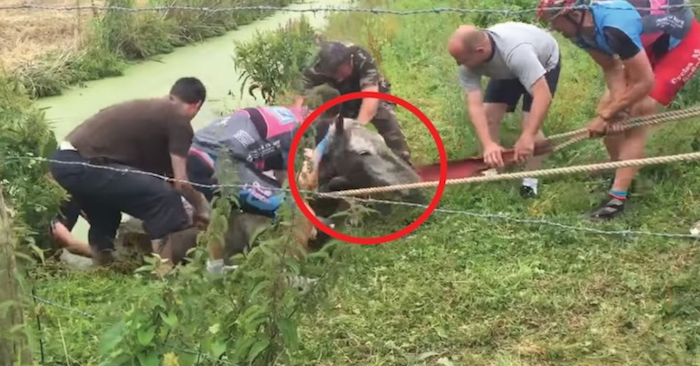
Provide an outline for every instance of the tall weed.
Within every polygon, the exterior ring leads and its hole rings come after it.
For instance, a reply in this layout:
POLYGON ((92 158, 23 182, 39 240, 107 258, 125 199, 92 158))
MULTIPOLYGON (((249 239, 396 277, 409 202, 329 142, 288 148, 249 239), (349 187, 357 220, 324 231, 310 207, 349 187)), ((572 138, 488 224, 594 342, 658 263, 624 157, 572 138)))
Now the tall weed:
MULTIPOLYGON (((165 16, 159 13, 143 12, 135 13, 118 10, 111 10, 106 12, 100 21, 101 26, 99 31, 109 51, 125 59, 132 60, 144 59, 157 54, 166 53, 173 51, 172 37, 175 27, 174 23, 167 20, 165 16)), ((133 8, 134 0, 108 0, 107 6, 133 8)))
POLYGON ((48 250, 48 229, 50 221, 55 213, 63 193, 59 186, 48 177, 48 163, 30 159, 34 157, 46 157, 55 150, 57 143, 51 128, 44 118, 43 112, 35 108, 27 96, 23 86, 17 79, 0 77, 0 181, 7 198, 15 213, 15 223, 19 232, 17 237, 25 239, 23 244, 38 244, 48 250))
MULTIPOLYGON (((143 286, 133 289, 134 296, 127 295, 130 299, 127 311, 117 317, 109 315, 103 322, 115 322, 101 335, 99 354, 103 365, 122 366, 136 364, 147 365, 213 365, 220 361, 224 363, 254 365, 288 365, 292 363, 290 357, 301 345, 298 329, 301 317, 312 315, 342 272, 341 262, 346 252, 342 248, 331 245, 318 252, 300 258, 292 256, 300 250, 294 239, 293 216, 301 213, 285 204, 278 213, 278 223, 257 233, 254 240, 258 245, 246 253, 236 256, 235 260, 240 266, 237 270, 222 277, 209 275, 204 268, 206 254, 202 248, 214 242, 221 242, 227 229, 228 218, 237 192, 224 188, 220 200, 216 198, 210 226, 198 238, 198 248, 194 250, 193 260, 186 266, 164 274, 161 261, 156 257, 147 259, 147 264, 137 270, 137 276, 144 280, 143 286), (295 284, 302 276, 316 275, 318 282, 312 286, 295 284), (184 350, 197 348, 199 355, 184 350)), ((229 176, 225 170, 220 176, 229 176)))
POLYGON ((309 63, 314 51, 315 32, 305 16, 297 20, 290 21, 285 25, 274 32, 258 33, 252 41, 236 43, 235 68, 240 71, 241 88, 240 93, 244 93, 246 87, 248 87, 248 93, 255 98, 254 91, 259 90, 266 103, 274 104, 283 93, 291 88, 293 83, 298 80, 303 67, 309 63))

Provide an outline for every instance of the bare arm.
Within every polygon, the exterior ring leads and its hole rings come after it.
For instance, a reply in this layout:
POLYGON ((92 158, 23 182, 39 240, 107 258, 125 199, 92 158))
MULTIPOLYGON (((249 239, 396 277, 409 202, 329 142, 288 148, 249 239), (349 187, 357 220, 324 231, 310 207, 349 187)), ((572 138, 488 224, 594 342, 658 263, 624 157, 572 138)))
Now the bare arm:
POLYGON ((481 75, 474 73, 463 66, 459 68, 459 81, 464 93, 465 100, 470 120, 481 143, 484 148, 493 143, 488 127, 488 123, 485 112, 481 90, 481 75))
MULTIPOLYGON (((654 77, 652 69, 642 45, 639 35, 631 35, 626 33, 619 29, 612 27, 607 27, 603 29, 607 42, 620 58, 617 62, 624 66, 624 71, 620 66, 614 67, 608 60, 607 67, 608 73, 619 73, 623 75, 623 88, 615 94, 612 94, 610 102, 599 111, 599 115, 606 120, 611 118, 620 112, 628 108, 649 94, 654 84, 654 77)), ((618 75, 608 77, 615 83, 619 83, 618 75)))
MULTIPOLYGON (((363 49, 359 49, 355 55, 354 62, 356 62, 355 68, 360 80, 360 87, 362 91, 378 92, 381 80, 381 76, 378 68, 371 54, 363 49)), ((357 121, 362 124, 369 123, 376 115, 379 105, 379 99, 373 98, 363 98, 361 106, 358 115, 357 121)))
POLYGON ((187 172, 187 159, 188 153, 193 137, 193 131, 189 119, 181 115, 177 115, 169 125, 168 136, 168 147, 174 179, 174 188, 183 194, 185 198, 193 207, 196 212, 201 214, 205 213, 205 202, 203 196, 197 193, 189 183, 187 172))
POLYGON ((605 101, 601 101, 602 105, 599 107, 603 108, 607 105, 609 101, 615 98, 625 91, 627 83, 625 77, 625 71, 620 60, 592 49, 588 50, 588 52, 591 57, 601 68, 603 72, 606 85, 610 93, 609 99, 605 101))
POLYGON ((482 95, 480 90, 475 90, 465 93, 470 120, 475 129, 475 131, 483 147, 485 147, 493 143, 493 141, 490 135, 488 127, 488 123, 483 103, 482 95))
POLYGON ((204 212, 205 205, 203 201, 203 197, 199 195, 192 185, 188 183, 187 169, 186 164, 186 158, 172 153, 170 154, 174 176, 174 186, 178 191, 182 193, 185 198, 194 208, 198 212, 204 212))
MULTIPOLYGON (((360 109, 358 115, 357 121, 362 124, 367 124, 373 119, 376 114, 379 104, 379 99, 375 98, 363 98, 360 109)), ((376 92, 380 91, 378 85, 373 85, 365 87, 362 91, 376 92)))
POLYGON ((645 53, 640 52, 634 57, 623 62, 629 76, 628 84, 624 90, 610 101, 610 103, 599 113, 603 118, 608 119, 620 112, 627 109, 635 103, 647 96, 653 87, 654 83, 654 76, 649 62, 645 53))

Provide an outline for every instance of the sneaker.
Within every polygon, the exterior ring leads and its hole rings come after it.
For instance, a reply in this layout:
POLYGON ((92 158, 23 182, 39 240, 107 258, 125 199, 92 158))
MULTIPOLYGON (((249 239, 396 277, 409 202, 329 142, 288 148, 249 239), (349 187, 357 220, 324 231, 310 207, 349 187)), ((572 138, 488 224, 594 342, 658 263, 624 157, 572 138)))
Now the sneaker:
POLYGON ((610 220, 616 217, 624 211, 625 201, 610 197, 609 197, 601 203, 599 207, 592 211, 589 215, 590 218, 595 219, 606 220, 610 220))
POLYGON ((537 194, 533 188, 529 186, 524 185, 520 185, 520 193, 521 197, 526 198, 536 198, 537 194))

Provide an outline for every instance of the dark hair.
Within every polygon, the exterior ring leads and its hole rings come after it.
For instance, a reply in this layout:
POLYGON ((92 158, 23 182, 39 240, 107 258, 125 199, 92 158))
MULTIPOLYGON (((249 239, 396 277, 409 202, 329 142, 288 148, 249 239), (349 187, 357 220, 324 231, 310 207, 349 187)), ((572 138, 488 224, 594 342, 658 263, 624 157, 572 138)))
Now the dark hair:
MULTIPOLYGON (((307 107, 313 110, 318 108, 322 105, 340 96, 340 92, 335 88, 327 84, 321 84, 311 89, 305 96, 305 103, 307 107)), ((341 111, 342 103, 338 103, 324 112, 321 116, 323 118, 327 118, 337 116, 341 111)))
MULTIPOLYGON (((327 84, 322 84, 311 89, 305 96, 305 104, 307 108, 314 110, 333 99, 337 98, 341 95, 339 91, 327 84)), ((326 134, 330 127, 335 121, 335 117, 339 115, 342 107, 342 103, 339 103, 330 108, 320 115, 314 122, 312 126, 309 130, 316 130, 315 143, 318 144, 326 134)))
POLYGON ((175 82, 171 88, 170 95, 176 97, 185 103, 191 104, 195 104, 199 102, 203 103, 206 99, 206 88, 200 80, 194 77, 182 77, 175 82))
POLYGON ((317 71, 324 73, 335 73, 339 66, 350 60, 350 56, 354 50, 350 46, 341 42, 334 41, 332 42, 322 42, 318 56, 318 62, 317 71))

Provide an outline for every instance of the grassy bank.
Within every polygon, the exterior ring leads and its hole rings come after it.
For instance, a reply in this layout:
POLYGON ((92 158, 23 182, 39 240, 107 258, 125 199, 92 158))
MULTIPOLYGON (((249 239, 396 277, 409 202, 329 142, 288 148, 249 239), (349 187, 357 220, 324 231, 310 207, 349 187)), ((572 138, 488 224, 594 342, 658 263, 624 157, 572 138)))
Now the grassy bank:
MULTIPOLYGON (((440 207, 466 211, 464 215, 437 213, 409 238, 378 246, 350 246, 345 275, 328 296, 323 312, 304 316, 300 349, 292 355, 295 365, 700 365, 698 318, 700 306, 698 275, 700 256, 693 240, 644 235, 592 234, 581 229, 684 233, 700 216, 696 191, 700 183, 700 168, 695 162, 654 166, 642 170, 625 215, 617 222, 596 225, 580 219, 604 194, 608 182, 581 174, 540 180, 541 197, 527 202, 517 195, 518 181, 447 187, 440 207), (521 219, 542 219, 574 227, 511 220, 493 216, 501 213, 521 219)), ((482 26, 502 19, 443 13, 400 16, 365 14, 339 14, 331 22, 327 37, 353 40, 371 49, 393 86, 394 94, 417 105, 435 124, 451 158, 472 155, 478 148, 463 105, 454 62, 445 49, 446 38, 460 23, 475 22, 482 26)), ((78 310, 72 311, 49 305, 43 308, 44 336, 53 364, 96 364, 94 355, 100 344, 96 336, 110 326, 85 317, 80 311, 101 316, 124 310, 153 289, 131 275, 69 272, 61 270, 37 282, 37 295, 78 310)), ((601 75, 589 57, 559 37, 563 55, 562 79, 544 130, 550 135, 582 127, 591 117, 603 86, 601 75)), ((646 151, 653 156, 694 151, 700 124, 683 122, 656 129, 646 151)), ((399 107, 398 113, 418 163, 437 161, 434 143, 418 120, 399 107)), ((605 152, 598 140, 578 144, 552 156, 546 166, 564 166, 605 160, 605 152)), ((414 0, 398 2, 365 2, 366 6, 406 10, 438 7, 495 8, 506 4, 453 1, 414 0)), ((215 296, 198 298, 196 292, 187 300, 194 314, 199 303, 209 311, 228 300, 215 296)), ((354 233, 367 236, 383 235, 397 229, 395 222, 377 222, 354 233)), ((507 146, 515 140, 518 115, 507 118, 503 140, 507 146)), ((699 95, 696 81, 683 94, 676 107, 697 102, 699 95)))
MULTIPOLYGON (((35 51, 36 57, 27 60, 11 53, 3 54, 3 61, 8 64, 6 73, 15 77, 24 85, 30 95, 34 98, 57 95, 68 86, 91 80, 120 75, 130 62, 143 60, 156 55, 172 52, 175 48, 220 35, 241 26, 270 15, 270 11, 241 11, 211 12, 180 10, 170 10, 159 12, 111 11, 84 15, 75 20, 81 29, 74 42, 67 43, 61 48, 52 47, 46 52, 35 51), (13 57, 21 60, 11 62, 13 57)), ((107 0, 103 5, 127 8, 170 6, 209 8, 264 5, 283 6, 290 4, 292 0, 177 0, 165 2, 158 0, 141 1, 129 0, 107 0)), ((28 52, 20 47, 16 47, 16 52, 28 52)), ((48 37, 44 33, 40 37, 48 37)))

